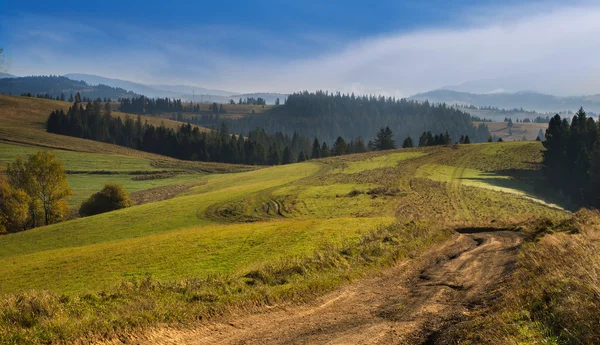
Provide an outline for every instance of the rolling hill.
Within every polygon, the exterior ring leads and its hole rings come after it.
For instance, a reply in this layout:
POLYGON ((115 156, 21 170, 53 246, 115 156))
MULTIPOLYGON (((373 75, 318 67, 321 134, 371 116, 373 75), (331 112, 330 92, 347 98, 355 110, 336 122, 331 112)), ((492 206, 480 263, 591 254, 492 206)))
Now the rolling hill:
POLYGON ((18 77, 4 78, 0 79, 0 94, 7 94, 18 95, 30 93, 33 95, 42 94, 48 94, 54 98, 64 94, 67 100, 71 94, 80 93, 82 97, 86 97, 91 99, 102 98, 110 98, 116 100, 121 97, 132 97, 137 95, 135 93, 120 88, 116 88, 105 85, 99 85, 91 86, 84 82, 72 80, 65 77, 55 76, 32 76, 30 77, 18 77))
MULTIPOLYGON (((540 322, 522 315, 527 301, 505 289, 495 291, 509 279, 517 291, 533 291, 529 266, 548 253, 548 246, 574 242, 570 228, 586 234, 600 216, 568 212, 575 207, 548 189, 539 167, 543 145, 538 142, 512 142, 441 146, 363 153, 264 168, 180 161, 107 144, 49 134, 43 130, 44 120, 50 110, 69 106, 68 102, 0 95, 0 168, 20 155, 50 148, 69 170, 69 182, 78 201, 99 189, 105 182, 114 181, 139 194, 144 202, 126 209, 68 221, 0 237, 0 343, 34 344, 85 342, 113 344, 126 339, 140 343, 187 342, 230 336, 229 342, 263 338, 275 319, 286 325, 277 328, 286 339, 324 337, 340 330, 361 340, 364 327, 378 327, 376 333, 420 343, 457 323, 462 338, 480 336, 493 343, 504 343, 495 337, 512 334, 510 340, 547 339, 540 322), (486 307, 490 292, 501 297, 503 309, 497 312, 486 307), (321 305, 295 306, 324 295, 321 305), (537 240, 544 232, 555 232, 550 242, 537 240), (158 179, 139 180, 132 177, 160 175, 158 179), (520 275, 511 276, 518 257, 520 275), (488 328, 489 322, 503 327, 497 332, 488 328), (516 257, 523 242, 523 255, 516 257), (517 316, 521 328, 514 329, 517 316), (168 197, 147 195, 165 193, 168 197), (442 305, 438 296, 446 296, 442 305)), ((559 261, 550 260, 558 273, 566 271, 559 261)), ((557 277, 545 275, 542 283, 549 284, 557 277)), ((584 254, 589 244, 572 247, 584 254)), ((568 287, 569 295, 583 291, 568 287)))
POLYGON ((448 90, 436 90, 414 95, 408 99, 423 101, 427 100, 430 102, 465 105, 486 106, 490 106, 507 109, 520 108, 531 110, 535 110, 543 113, 550 112, 575 111, 583 106, 587 111, 600 112, 600 103, 597 96, 564 97, 560 97, 539 93, 527 91, 512 93, 500 93, 478 94, 448 90))
MULTIPOLYGON (((157 187, 191 185, 196 184, 199 177, 207 173, 250 170, 254 168, 210 163, 188 162, 105 143, 48 133, 45 129, 45 122, 50 112, 56 109, 68 109, 71 103, 26 97, 0 95, 0 172, 18 156, 23 156, 42 150, 50 150, 60 158, 69 174, 69 181, 73 190, 73 197, 70 202, 71 206, 77 208, 82 201, 101 188, 106 183, 121 183, 129 192, 138 192, 140 199, 144 196, 142 192, 153 188, 159 198, 168 193, 168 189, 156 190, 157 187)), ((180 122, 151 117, 142 117, 143 120, 155 125, 162 123, 172 128, 180 126, 180 122)), ((114 111, 113 116, 125 117, 130 115, 114 111)))
POLYGON ((107 85, 113 87, 125 89, 151 98, 155 98, 159 97, 164 98, 181 98, 185 95, 187 100, 187 95, 191 96, 194 91, 198 97, 203 94, 226 97, 237 93, 233 92, 209 89, 196 86, 182 85, 149 85, 118 79, 101 77, 101 76, 86 74, 66 74, 65 77, 74 80, 83 81, 90 85, 107 85))

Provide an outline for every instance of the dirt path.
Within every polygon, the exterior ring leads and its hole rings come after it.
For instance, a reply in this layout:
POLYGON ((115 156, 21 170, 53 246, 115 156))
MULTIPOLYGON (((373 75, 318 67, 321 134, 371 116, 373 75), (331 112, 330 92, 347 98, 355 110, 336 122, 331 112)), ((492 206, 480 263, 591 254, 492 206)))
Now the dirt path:
POLYGON ((465 315, 493 290, 512 266, 517 248, 523 241, 518 233, 502 231, 492 232, 479 232, 465 231, 454 240, 433 249, 419 261, 398 265, 382 272, 377 276, 347 286, 340 290, 325 296, 308 305, 274 309, 265 313, 235 318, 218 323, 206 324, 190 330, 170 329, 157 329, 129 339, 126 343, 151 344, 436 344, 440 340, 435 337, 443 329, 465 315))

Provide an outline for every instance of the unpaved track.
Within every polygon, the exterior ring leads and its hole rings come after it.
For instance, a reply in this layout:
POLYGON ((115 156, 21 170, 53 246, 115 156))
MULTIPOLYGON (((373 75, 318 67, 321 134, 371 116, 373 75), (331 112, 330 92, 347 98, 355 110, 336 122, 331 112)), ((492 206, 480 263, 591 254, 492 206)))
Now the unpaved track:
POLYGON ((505 231, 479 232, 467 231, 451 241, 432 249, 420 259, 384 270, 375 277, 363 280, 320 298, 308 305, 273 309, 264 313, 234 318, 217 323, 199 325, 196 329, 157 329, 128 337, 127 343, 148 344, 433 344, 444 340, 434 338, 443 329, 468 313, 471 308, 475 307, 501 282, 513 265, 517 249, 523 240, 518 233, 505 231))

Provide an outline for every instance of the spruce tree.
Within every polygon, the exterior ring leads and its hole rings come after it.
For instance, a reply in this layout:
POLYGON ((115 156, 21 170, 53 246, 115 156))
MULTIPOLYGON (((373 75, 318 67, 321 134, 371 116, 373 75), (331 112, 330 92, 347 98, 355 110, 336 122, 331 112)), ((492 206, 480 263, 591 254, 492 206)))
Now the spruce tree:
POLYGON ((283 152, 282 159, 281 163, 284 165, 293 163, 292 158, 292 154, 291 149, 287 146, 286 146, 283 152))
POLYGON ((409 136, 403 141, 402 148, 412 148, 413 146, 413 141, 411 137, 409 136))
POLYGON ((326 142, 323 142, 321 149, 321 156, 322 158, 326 158, 331 156, 331 151, 328 146, 326 142))
POLYGON ((322 157, 321 154, 321 146, 317 138, 315 138, 313 142, 312 152, 311 159, 317 159, 322 157))
POLYGON ((391 129, 388 127, 382 127, 377 134, 374 143, 375 150, 386 150, 395 149, 396 146, 391 129))
POLYGON ((307 157, 304 151, 301 151, 299 154, 297 161, 298 163, 303 162, 307 160, 307 157))

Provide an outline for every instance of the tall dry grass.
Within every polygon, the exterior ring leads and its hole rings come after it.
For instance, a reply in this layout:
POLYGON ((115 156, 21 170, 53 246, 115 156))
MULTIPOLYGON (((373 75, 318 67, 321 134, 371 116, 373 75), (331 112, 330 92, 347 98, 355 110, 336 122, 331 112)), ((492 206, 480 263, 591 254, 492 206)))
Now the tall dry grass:
POLYGON ((482 343, 501 344, 600 344, 600 211, 580 210, 569 220, 555 224, 548 222, 537 224, 532 229, 530 242, 524 245, 517 263, 517 267, 511 280, 499 293, 499 299, 494 299, 492 306, 479 313, 475 318, 462 327, 460 332, 461 344, 478 344, 482 343))

